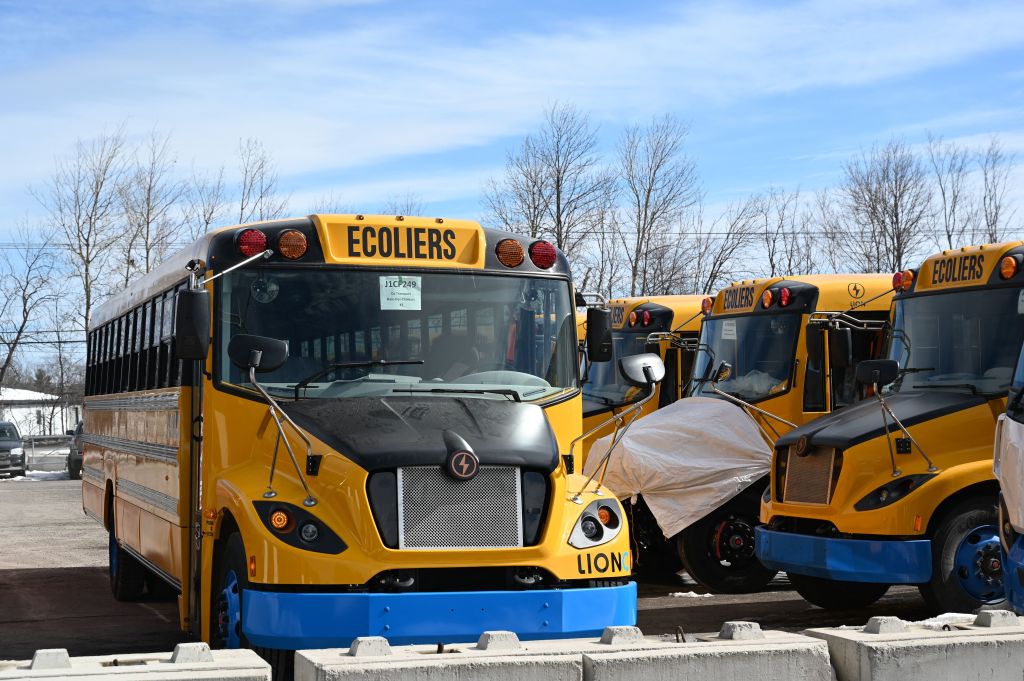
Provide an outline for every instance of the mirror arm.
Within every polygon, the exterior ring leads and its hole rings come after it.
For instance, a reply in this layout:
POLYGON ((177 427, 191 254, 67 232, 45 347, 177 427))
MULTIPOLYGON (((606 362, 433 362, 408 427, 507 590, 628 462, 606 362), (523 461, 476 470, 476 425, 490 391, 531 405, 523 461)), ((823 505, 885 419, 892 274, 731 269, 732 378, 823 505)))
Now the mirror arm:
MULTIPOLYGON (((893 420, 905 437, 908 438, 928 465, 928 472, 934 472, 939 470, 934 464, 916 440, 898 418, 881 395, 880 387, 876 381, 873 383, 874 395, 883 410, 883 422, 885 422, 886 415, 893 420)), ((895 477, 900 473, 895 465, 895 461, 893 458, 893 476, 895 477)), ((887 422, 885 428, 886 438, 890 439, 890 435, 887 422)), ((889 447, 892 447, 891 440, 889 447)))
POLYGON ((712 382, 710 387, 712 391, 726 399, 743 408, 752 410, 765 416, 785 424, 791 428, 796 428, 797 425, 787 420, 769 412, 721 390, 717 386, 717 382, 712 382))
POLYGON ((269 259, 273 254, 273 250, 267 249, 229 267, 207 279, 205 277, 201 280, 199 279, 198 266, 194 268, 189 269, 190 275, 190 288, 200 288, 220 277, 260 259, 269 259))
POLYGON ((249 371, 250 382, 255 386, 267 402, 271 416, 276 424, 279 436, 284 442, 287 451, 292 461, 300 481, 306 493, 306 498, 303 502, 304 506, 311 507, 316 505, 317 501, 313 496, 303 473, 298 463, 293 450, 286 436, 282 422, 278 415, 283 416, 285 420, 295 431, 305 443, 306 447, 307 461, 312 455, 312 443, 305 434, 284 411, 280 409, 276 402, 256 380, 255 371, 255 366, 250 366, 249 371))
MULTIPOLYGON (((627 417, 632 416, 628 423, 614 435, 611 444, 594 470, 579 489, 571 498, 574 503, 581 504, 582 500, 581 496, 591 482, 597 477, 598 473, 602 472, 601 481, 604 477, 603 471, 606 469, 615 446, 619 443, 629 428, 636 420, 643 406, 655 396, 654 384, 652 384, 646 397, 632 405, 625 411, 599 425, 577 440, 585 438, 613 421, 620 423, 627 417)), ((569 452, 572 454, 572 445, 569 452)), ((575 445, 576 439, 572 444, 575 445)))

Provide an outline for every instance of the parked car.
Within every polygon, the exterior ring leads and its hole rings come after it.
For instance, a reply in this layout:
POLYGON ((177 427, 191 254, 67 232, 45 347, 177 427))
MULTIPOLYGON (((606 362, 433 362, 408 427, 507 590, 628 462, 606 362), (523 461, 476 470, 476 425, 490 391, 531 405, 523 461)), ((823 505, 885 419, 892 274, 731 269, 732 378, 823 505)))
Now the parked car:
POLYGON ((0 421, 0 474, 6 473, 11 477, 23 476, 25 472, 26 462, 22 439, 16 427, 13 423, 0 421))
POLYGON ((80 480, 82 476, 82 445, 83 421, 80 420, 74 429, 65 432, 72 437, 70 444, 67 462, 67 469, 69 473, 69 477, 74 480, 80 480))

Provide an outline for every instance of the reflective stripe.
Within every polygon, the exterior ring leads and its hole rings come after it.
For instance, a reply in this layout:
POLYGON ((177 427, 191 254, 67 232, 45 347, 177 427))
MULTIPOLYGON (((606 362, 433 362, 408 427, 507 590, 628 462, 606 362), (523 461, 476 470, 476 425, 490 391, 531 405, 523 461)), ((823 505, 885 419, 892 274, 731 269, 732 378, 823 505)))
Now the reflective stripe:
POLYGON ((130 396, 121 395, 114 397, 90 397, 85 400, 85 409, 91 411, 153 411, 178 410, 179 405, 180 391, 166 393, 134 395, 130 396))
POLYGON ((102 470, 87 466, 83 466, 82 473, 84 477, 93 479, 103 484, 105 478, 104 473, 102 470))
POLYGON ((122 493, 163 509, 173 514, 177 514, 178 510, 178 499, 174 497, 129 480, 117 479, 117 490, 119 495, 122 493))
POLYGON ((83 442, 104 448, 168 462, 177 465, 178 446, 174 445, 166 445, 91 434, 82 434, 83 442))

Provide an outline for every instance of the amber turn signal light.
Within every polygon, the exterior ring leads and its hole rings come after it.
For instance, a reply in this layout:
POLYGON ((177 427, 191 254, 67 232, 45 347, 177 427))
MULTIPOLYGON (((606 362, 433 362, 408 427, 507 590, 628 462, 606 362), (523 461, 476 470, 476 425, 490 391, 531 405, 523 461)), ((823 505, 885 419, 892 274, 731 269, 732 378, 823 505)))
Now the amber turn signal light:
POLYGON ((500 263, 507 267, 517 267, 525 260, 525 251, 523 247, 517 240, 511 239, 504 239, 497 243, 495 251, 497 257, 500 263))
POLYGON ((302 257, 307 252, 308 246, 306 236, 302 233, 296 230, 286 230, 278 237, 278 250, 281 255, 289 259, 297 259, 302 257))
POLYGON ((1017 273, 1018 267, 1017 259, 1013 256, 1004 256, 1000 262, 1000 277, 1003 279, 1009 279, 1017 273))
POLYGON ((288 513, 283 510, 276 510, 270 514, 270 524, 276 531, 281 532, 287 531, 291 525, 291 519, 288 513))

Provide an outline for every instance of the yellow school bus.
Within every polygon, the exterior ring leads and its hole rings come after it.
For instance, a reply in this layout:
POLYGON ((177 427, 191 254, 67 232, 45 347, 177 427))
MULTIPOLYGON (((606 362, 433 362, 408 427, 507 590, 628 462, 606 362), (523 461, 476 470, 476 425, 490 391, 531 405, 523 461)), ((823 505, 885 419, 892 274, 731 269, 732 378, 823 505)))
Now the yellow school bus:
POLYGON ((1003 598, 996 514, 997 487, 991 467, 996 417, 1004 410, 1016 356, 1024 336, 1023 273, 1024 241, 947 250, 927 258, 918 269, 894 274, 894 297, 886 358, 861 363, 856 370, 858 381, 872 392, 867 399, 794 429, 777 441, 771 474, 772 482, 760 516, 767 525, 757 529, 757 555, 766 564, 785 571, 803 598, 824 608, 864 607, 881 597, 892 584, 917 584, 929 607, 938 612, 966 612, 1003 598))
MULTIPOLYGON (((648 352, 660 355, 667 371, 664 380, 655 387, 656 394, 643 408, 638 418, 679 399, 690 376, 694 344, 700 327, 702 295, 666 295, 660 296, 613 299, 602 305, 611 311, 613 358, 648 352)), ((614 424, 607 424, 602 428, 596 428, 644 397, 643 390, 627 382, 618 370, 615 361, 592 364, 583 386, 583 429, 585 433, 594 431, 581 442, 579 466, 582 470, 591 447, 596 440, 612 432, 614 424)))
MULTIPOLYGON (((89 334, 82 506, 109 531, 111 588, 117 599, 136 599, 160 580, 179 592, 180 627, 219 647, 253 646, 284 665, 296 649, 346 645, 356 636, 379 635, 400 643, 474 640, 483 629, 516 631, 523 639, 595 634, 607 625, 636 623, 636 594, 623 509, 611 494, 567 469, 568 446, 581 430, 581 394, 571 279, 566 259, 548 242, 485 229, 470 221, 372 215, 317 215, 224 228, 205 235, 99 308, 89 334)), ((654 373, 623 370, 642 384, 654 373)))
MULTIPOLYGON (((874 274, 836 274, 783 277, 738 281, 706 301, 688 395, 727 399, 749 412, 770 444, 791 428, 857 400, 861 396, 853 377, 856 363, 877 356, 883 343, 883 325, 888 317, 892 294, 891 276, 874 274)), ((756 590, 768 582, 777 571, 764 566, 754 557, 754 534, 761 498, 769 482, 766 476, 682 532, 675 540, 686 571, 707 587, 726 592, 756 590)))

